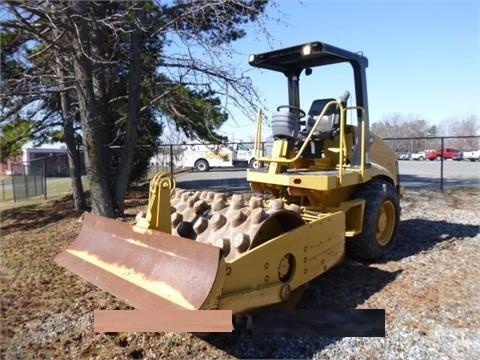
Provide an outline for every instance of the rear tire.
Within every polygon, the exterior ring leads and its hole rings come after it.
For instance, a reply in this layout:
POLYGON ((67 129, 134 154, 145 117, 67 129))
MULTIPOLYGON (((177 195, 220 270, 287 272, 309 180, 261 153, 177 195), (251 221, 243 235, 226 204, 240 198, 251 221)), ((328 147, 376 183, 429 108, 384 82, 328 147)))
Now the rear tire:
POLYGON ((395 188, 391 183, 384 180, 376 179, 362 185, 356 192, 354 196, 357 199, 363 199, 366 201, 365 206, 362 233, 346 241, 346 250, 349 257, 361 260, 371 260, 380 258, 390 252, 396 242, 400 216, 399 198, 395 188))
POLYGON ((205 172, 209 170, 209 164, 206 160, 202 159, 196 161, 194 166, 197 171, 201 172, 205 172))

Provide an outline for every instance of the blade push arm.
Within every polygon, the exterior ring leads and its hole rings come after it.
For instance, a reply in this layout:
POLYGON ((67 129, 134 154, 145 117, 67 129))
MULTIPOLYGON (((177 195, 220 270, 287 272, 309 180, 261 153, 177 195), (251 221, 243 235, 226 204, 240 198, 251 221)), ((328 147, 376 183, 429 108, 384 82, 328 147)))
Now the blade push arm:
POLYGON ((140 231, 144 231, 148 229, 158 230, 167 233, 171 234, 170 205, 170 197, 172 192, 175 188, 175 180, 167 173, 157 173, 150 182, 149 194, 149 198, 146 216, 138 219, 134 230, 140 231))

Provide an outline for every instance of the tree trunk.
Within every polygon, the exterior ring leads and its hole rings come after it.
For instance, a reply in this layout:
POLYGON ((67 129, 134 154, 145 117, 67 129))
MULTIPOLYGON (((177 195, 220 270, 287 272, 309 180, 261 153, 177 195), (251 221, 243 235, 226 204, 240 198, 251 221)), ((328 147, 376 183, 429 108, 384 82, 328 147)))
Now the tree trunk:
MULTIPOLYGON (((69 174, 71 179, 75 209, 81 211, 85 211, 86 207, 86 203, 81 178, 81 162, 79 149, 77 148, 74 129, 74 115, 71 106, 71 100, 67 91, 63 90, 60 93, 61 105, 63 118, 64 134, 64 139, 67 149, 69 169, 69 174)), ((56 68, 59 79, 59 85, 61 89, 66 89, 64 70, 62 66, 60 58, 56 57, 57 64, 56 68)))
MULTIPOLYGON (((137 128, 139 112, 140 90, 142 69, 141 52, 144 42, 145 37, 141 29, 137 25, 131 35, 129 57, 128 99, 125 141, 121 150, 118 169, 116 175, 114 202, 118 216, 123 216, 124 208, 124 198, 128 185, 133 163, 133 158, 137 141, 137 128)), ((141 7, 135 11, 138 20, 141 25, 145 21, 145 11, 142 4, 141 7)))
POLYGON ((79 101, 79 105, 85 150, 85 156, 88 157, 87 163, 89 167, 87 171, 90 188, 92 208, 92 213, 113 218, 114 214, 109 174, 110 160, 107 150, 107 145, 104 141, 105 134, 104 127, 108 123, 108 119, 102 118, 98 110, 95 97, 93 78, 93 65, 91 60, 86 55, 91 54, 91 43, 89 35, 89 31, 84 19, 88 17, 86 7, 88 3, 83 1, 72 1, 72 7, 77 15, 81 15, 75 20, 78 28, 78 35, 73 38, 73 46, 75 50, 75 55, 73 58, 74 69, 76 81, 76 90, 79 101))
MULTIPOLYGON (((105 158, 110 162, 104 164, 105 175, 109 180, 110 196, 113 196, 113 184, 110 180, 112 177, 111 150, 109 146, 112 140, 112 125, 111 116, 108 99, 108 93, 105 75, 110 67, 100 62, 93 63, 92 72, 93 88, 97 109, 99 116, 104 120, 98 126, 102 129, 98 135, 104 145, 102 150, 105 158)), ((107 52, 109 47, 105 40, 105 27, 95 21, 89 23, 89 37, 91 53, 95 59, 99 59, 108 58, 107 52)), ((94 17, 100 19, 105 18, 106 14, 106 6, 99 4, 99 6, 94 6, 89 10, 94 13, 94 17)))

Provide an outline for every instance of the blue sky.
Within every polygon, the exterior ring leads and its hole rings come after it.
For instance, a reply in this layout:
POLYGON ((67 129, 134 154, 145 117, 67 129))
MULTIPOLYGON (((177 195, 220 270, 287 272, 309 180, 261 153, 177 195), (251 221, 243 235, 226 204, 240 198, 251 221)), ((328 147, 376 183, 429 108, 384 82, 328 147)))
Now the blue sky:
MULTIPOLYGON (((234 60, 242 67, 248 68, 248 55, 316 40, 322 41, 352 51, 362 51, 369 59, 367 78, 369 98, 370 121, 373 122, 394 113, 410 114, 426 120, 433 125, 452 118, 473 114, 480 116, 480 1, 360 1, 278 0, 275 7, 269 6, 267 13, 271 19, 265 23, 274 40, 270 42, 252 26, 247 29, 249 35, 232 45, 239 54, 234 60), (280 23, 274 18, 282 18, 280 23)), ((315 68, 312 76, 301 78, 301 105, 307 112, 313 98, 338 97, 347 89, 353 94, 353 81, 350 67, 344 64, 325 68, 315 68)), ((276 106, 288 103, 285 77, 279 73, 252 68, 249 73, 267 108, 269 116, 276 106)), ((225 135, 248 141, 253 134, 252 121, 239 114, 221 128, 225 135)))

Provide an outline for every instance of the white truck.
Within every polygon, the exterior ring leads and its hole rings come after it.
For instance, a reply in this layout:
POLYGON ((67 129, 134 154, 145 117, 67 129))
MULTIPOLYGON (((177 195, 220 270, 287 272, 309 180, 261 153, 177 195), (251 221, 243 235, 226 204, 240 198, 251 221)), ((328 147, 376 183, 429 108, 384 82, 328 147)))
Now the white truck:
POLYGON ((473 162, 476 161, 480 161, 480 150, 475 150, 477 151, 467 151, 463 152, 463 159, 465 160, 469 160, 473 162))
POLYGON ((230 145, 219 144, 213 145, 196 144, 190 145, 185 145, 184 150, 179 161, 179 165, 188 168, 192 168, 201 172, 205 172, 214 167, 251 167, 255 166, 255 162, 254 151, 248 145, 241 143, 230 145))

